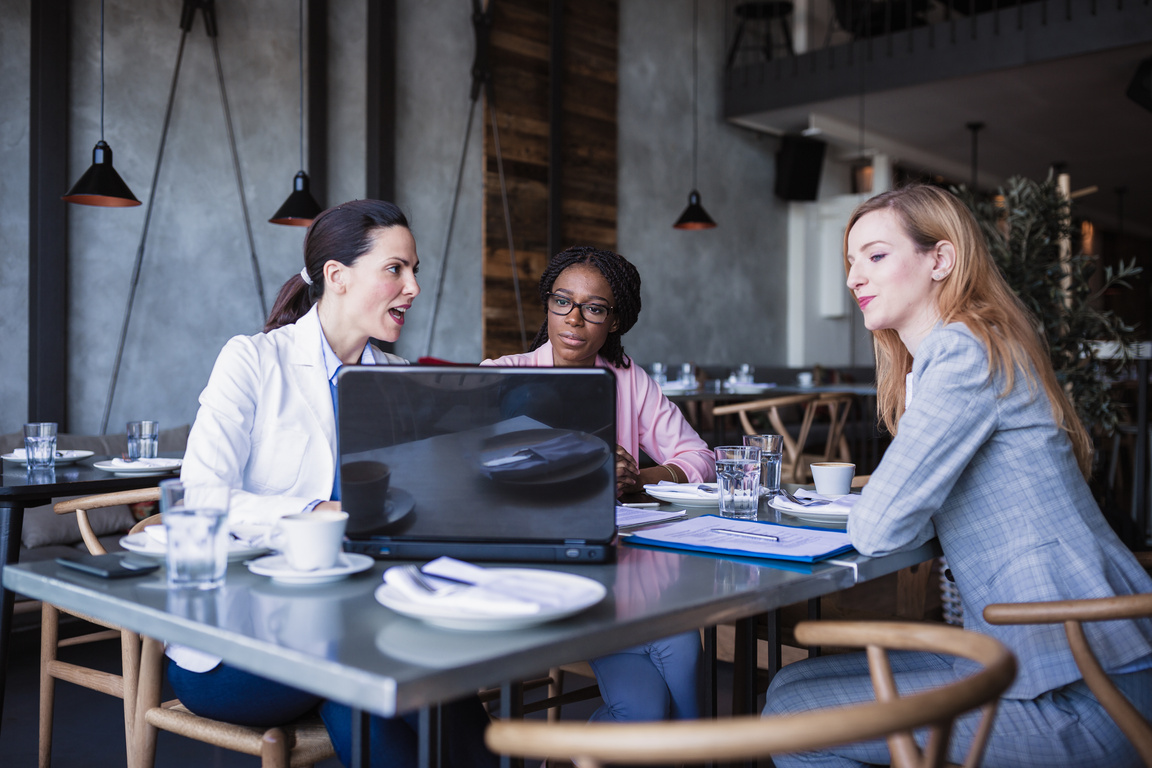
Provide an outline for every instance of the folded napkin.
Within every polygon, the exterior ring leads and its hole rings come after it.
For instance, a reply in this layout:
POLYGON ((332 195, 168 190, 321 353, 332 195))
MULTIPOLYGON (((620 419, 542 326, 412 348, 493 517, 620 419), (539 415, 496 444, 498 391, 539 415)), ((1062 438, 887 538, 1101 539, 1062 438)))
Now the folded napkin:
MULTIPOLYGON (((22 448, 17 448, 12 451, 12 457, 17 460, 26 460, 26 449, 22 448)), ((58 450, 54 453, 57 458, 62 457, 67 453, 72 453, 58 450)))
POLYGON ((782 495, 777 495, 772 504, 777 508, 786 511, 805 512, 811 512, 848 515, 853 507, 861 497, 859 494, 851 494, 840 496, 824 496, 812 491, 801 489, 792 494, 799 499, 831 500, 829 504, 810 506, 795 504, 782 495))
POLYGON ((544 469, 551 472, 580 464, 605 451, 606 446, 595 440, 589 440, 577 433, 566 433, 530 446, 525 446, 504 455, 488 457, 482 464, 485 474, 495 479, 515 479, 534 476, 544 469))
POLYGON ((142 458, 130 461, 119 458, 114 458, 109 463, 112 468, 130 468, 137 469, 147 467, 161 469, 170 469, 180 464, 180 460, 176 459, 162 458, 142 458))
MULTIPOLYGON (((267 538, 272 526, 245 524, 231 527, 229 531, 230 541, 230 547, 247 549, 254 548, 268 547, 267 538)), ((150 538, 162 545, 167 545, 167 528, 162 524, 153 524, 142 529, 148 534, 150 538)))
POLYGON ((718 499, 718 488, 706 486, 700 487, 704 484, 692 483, 676 483, 669 481, 661 481, 656 484, 649 484, 644 486, 645 490, 656 489, 663 495, 670 495, 686 499, 718 499))
POLYGON ((411 602, 454 610, 464 614, 476 616, 526 616, 540 613, 542 609, 540 604, 529 600, 521 599, 481 586, 468 585, 428 576, 423 577, 437 589, 431 593, 415 581, 411 572, 406 566, 394 566, 384 572, 384 581, 411 602))

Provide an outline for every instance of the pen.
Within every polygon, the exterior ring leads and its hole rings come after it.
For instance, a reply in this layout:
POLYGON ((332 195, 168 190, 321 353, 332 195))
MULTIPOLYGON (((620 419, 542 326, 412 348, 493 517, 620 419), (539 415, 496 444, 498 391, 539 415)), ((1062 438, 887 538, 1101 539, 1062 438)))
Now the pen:
POLYGON ((774 535, 757 533, 731 529, 717 528, 713 528, 709 530, 714 533, 719 533, 742 537, 766 540, 779 542, 779 537, 774 535))
POLYGON ((623 503, 618 506, 621 506, 631 508, 656 508, 660 506, 660 504, 656 502, 650 503, 623 503))

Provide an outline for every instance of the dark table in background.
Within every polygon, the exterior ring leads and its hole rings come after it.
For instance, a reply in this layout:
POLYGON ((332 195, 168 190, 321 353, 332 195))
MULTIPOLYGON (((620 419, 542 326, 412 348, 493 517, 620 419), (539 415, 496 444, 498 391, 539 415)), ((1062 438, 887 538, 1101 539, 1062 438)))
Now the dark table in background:
MULTIPOLYGON (((8 461, 0 462, 0 552, 3 559, 0 568, 1 579, 4 568, 18 561, 24 511, 28 508, 47 504, 58 498, 130 490, 154 486, 172 474, 161 476, 120 476, 94 468, 93 463, 113 458, 109 456, 93 456, 76 463, 58 466, 53 470, 28 471, 24 465, 8 461)), ((3 588, 0 609, 0 719, 1 723, 9 652, 9 636, 11 631, 14 593, 3 588)))

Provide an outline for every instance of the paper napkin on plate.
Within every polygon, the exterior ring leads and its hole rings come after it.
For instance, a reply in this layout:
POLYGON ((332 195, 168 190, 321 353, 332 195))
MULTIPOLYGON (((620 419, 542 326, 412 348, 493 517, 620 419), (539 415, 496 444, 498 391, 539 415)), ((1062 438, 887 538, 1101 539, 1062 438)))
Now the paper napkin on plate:
POLYGON ((455 609, 471 615, 512 616, 526 616, 540 613, 542 609, 539 603, 494 591, 483 586, 462 584, 429 576, 423 577, 437 588, 435 592, 429 592, 417 583, 406 566, 393 566, 384 572, 384 581, 411 602, 432 606, 455 609))
POLYGON ((828 500, 832 502, 828 504, 809 506, 793 503, 782 495, 777 495, 773 501, 773 506, 784 511, 807 512, 812 512, 847 515, 861 497, 859 494, 851 494, 840 496, 824 496, 812 491, 801 489, 792 494, 800 499, 828 500))
POLYGON ((164 458, 142 458, 130 461, 119 458, 114 458, 108 464, 114 468, 125 468, 138 469, 146 467, 161 469, 171 469, 179 464, 179 460, 164 458))
MULTIPOLYGON (((251 548, 267 547, 267 536, 271 530, 271 526, 248 524, 246 525, 238 525, 230 528, 230 544, 234 547, 239 546, 251 548)), ((150 538, 162 545, 167 545, 167 528, 162 524, 153 524, 143 528, 150 538)))
POLYGON ((674 483, 670 481, 662 481, 656 484, 645 485, 645 490, 656 489, 663 495, 672 495, 689 499, 718 499, 718 492, 716 488, 701 487, 699 483, 674 483))

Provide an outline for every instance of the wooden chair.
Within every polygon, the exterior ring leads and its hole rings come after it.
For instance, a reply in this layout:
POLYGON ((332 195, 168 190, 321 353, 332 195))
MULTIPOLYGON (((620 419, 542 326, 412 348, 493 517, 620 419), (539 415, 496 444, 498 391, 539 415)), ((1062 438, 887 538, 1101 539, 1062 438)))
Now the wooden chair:
POLYGON ((1146 766, 1152 767, 1152 727, 1115 686, 1102 668, 1088 643, 1082 626, 1083 622, 1105 621, 1152 617, 1152 593, 1103 598, 1046 602, 990 604, 984 608, 984 617, 990 624, 1001 625, 1063 623, 1073 657, 1090 690, 1132 743, 1146 766))
POLYGON ((843 431, 855 397, 850 393, 802 393, 715 407, 714 416, 737 415, 745 434, 754 435, 762 432, 751 422, 750 415, 765 412, 774 431, 783 437, 784 447, 781 474, 782 482, 805 483, 811 480, 810 463, 836 460, 851 462, 851 455, 843 431), (829 428, 823 451, 819 453, 806 453, 804 449, 817 413, 826 409, 829 414, 829 428), (803 414, 798 431, 794 437, 787 429, 779 409, 792 406, 803 406, 803 414))
MULTIPOLYGON (((242 726, 193 715, 176 700, 161 703, 164 658, 163 643, 104 623, 110 630, 98 634, 102 637, 122 636, 122 675, 118 676, 56 661, 56 647, 75 642, 63 641, 57 644, 56 607, 45 604, 42 633, 40 746, 41 768, 47 768, 50 757, 54 679, 63 679, 75 682, 94 680, 101 686, 94 688, 124 698, 126 748, 129 768, 151 768, 155 761, 157 730, 165 730, 217 746, 261 758, 262 768, 283 768, 311 765, 336 755, 325 728, 319 716, 307 716, 293 723, 267 729, 242 726)), ((87 510, 159 499, 159 488, 89 496, 58 503, 54 510, 59 514, 76 513, 82 537, 91 553, 102 554, 106 551, 96 537, 87 518, 87 510)), ((154 515, 134 525, 131 534, 162 521, 160 515, 154 515)))
POLYGON ((496 753, 525 757, 570 759, 581 768, 595 768, 605 761, 622 764, 686 763, 746 760, 777 754, 803 751, 887 736, 894 767, 941 766, 945 760, 952 723, 960 714, 982 707, 984 715, 964 765, 978 765, 991 727, 999 697, 1015 679, 1015 657, 996 639, 950 627, 905 623, 808 622, 797 626, 797 635, 806 643, 818 645, 862 646, 867 649, 877 701, 779 718, 747 716, 720 721, 684 721, 635 724, 557 724, 521 721, 493 723, 487 730, 486 743, 496 753), (976 660, 984 669, 951 685, 905 697, 898 696, 888 658, 887 650, 913 650, 944 653, 976 660), (912 738, 912 729, 929 728, 930 737, 923 753, 912 738))

